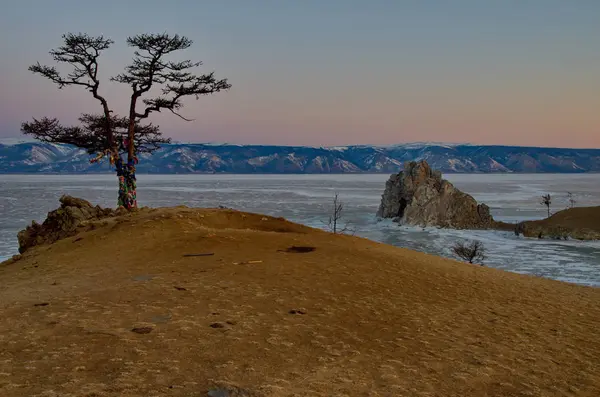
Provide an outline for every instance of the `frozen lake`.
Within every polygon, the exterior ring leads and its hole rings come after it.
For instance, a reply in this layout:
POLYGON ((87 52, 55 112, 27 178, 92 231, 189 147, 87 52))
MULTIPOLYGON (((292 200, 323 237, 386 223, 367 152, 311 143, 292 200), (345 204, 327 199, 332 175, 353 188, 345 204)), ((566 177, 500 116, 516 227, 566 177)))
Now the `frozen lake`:
MULTIPOLYGON (((215 207, 221 205, 241 210, 279 216, 311 226, 324 228, 324 222, 328 219, 333 194, 337 191, 346 208, 345 216, 359 236, 390 244, 435 254, 451 257, 450 246, 459 239, 477 239, 483 242, 487 250, 486 265, 511 271, 532 274, 582 284, 600 286, 600 242, 550 241, 517 237, 512 233, 492 231, 460 231, 401 227, 389 221, 377 221, 375 215, 388 175, 138 175, 138 199, 141 206, 170 206, 182 204, 197 207, 215 207)), ((510 222, 528 219, 538 219, 545 216, 545 207, 539 204, 541 195, 549 192, 553 197, 553 211, 567 207, 567 192, 572 192, 579 206, 600 205, 600 174, 555 175, 543 174, 462 174, 444 176, 462 190, 490 206, 495 219, 510 222)), ((0 259, 17 253, 17 232, 33 220, 43 221, 47 212, 57 207, 59 197, 64 193, 87 199, 96 204, 112 207, 116 204, 116 177, 109 175, 0 175, 0 259)))

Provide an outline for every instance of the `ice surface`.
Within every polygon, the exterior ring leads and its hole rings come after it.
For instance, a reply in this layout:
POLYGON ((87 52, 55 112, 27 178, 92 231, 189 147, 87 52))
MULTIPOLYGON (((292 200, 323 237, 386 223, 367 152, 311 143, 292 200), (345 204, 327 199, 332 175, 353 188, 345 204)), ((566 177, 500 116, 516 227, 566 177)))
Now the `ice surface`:
MULTIPOLYGON (((388 175, 346 175, 138 175, 138 197, 140 205, 157 206, 184 205, 202 207, 215 207, 222 205, 242 210, 280 216, 315 227, 324 228, 329 215, 333 195, 337 192, 345 205, 347 219, 360 236, 386 243, 444 256, 451 257, 450 246, 460 239, 477 239, 482 241, 488 250, 486 265, 515 272, 530 274, 576 283, 600 286, 600 242, 554 241, 519 238, 512 233, 492 231, 463 231, 428 228, 402 227, 388 220, 378 221, 375 216, 388 175)), ((573 193, 578 205, 600 205, 600 174, 559 175, 537 174, 478 174, 474 175, 454 174, 445 176, 459 188, 473 195, 477 200, 487 203, 496 219, 512 222, 528 219, 538 219, 545 216, 545 207, 539 204, 541 195, 548 192, 553 196, 553 211, 567 207, 567 190, 573 193)), ((0 257, 8 258, 17 252, 16 233, 32 220, 43 221, 47 212, 57 207, 59 197, 65 193, 88 199, 94 203, 112 207, 116 203, 117 177, 106 175, 0 175, 0 257)))
POLYGON ((17 145, 23 143, 27 143, 36 142, 36 140, 34 139, 23 136, 18 136, 20 137, 0 137, 0 144, 8 146, 17 145))

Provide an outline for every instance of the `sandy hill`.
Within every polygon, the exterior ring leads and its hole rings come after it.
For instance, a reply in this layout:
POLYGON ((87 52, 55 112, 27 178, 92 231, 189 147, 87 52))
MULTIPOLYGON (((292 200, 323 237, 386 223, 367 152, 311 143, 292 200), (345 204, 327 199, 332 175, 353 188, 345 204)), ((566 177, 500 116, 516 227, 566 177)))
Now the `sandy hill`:
POLYGON ((0 265, 0 396, 95 396, 408 396, 600 396, 600 290, 460 263, 347 236, 334 235, 273 218, 226 210, 175 208, 150 210, 101 221, 93 229, 48 245, 31 248, 20 259, 0 265), (214 387, 230 388, 210 391, 214 387))
POLYGON ((562 226, 572 228, 584 228, 600 232, 600 206, 596 206, 594 207, 576 207, 560 211, 554 214, 549 218, 537 221, 530 221, 531 223, 535 223, 546 226, 562 226))
POLYGON ((563 238, 574 238, 584 240, 600 240, 600 206, 594 206, 592 207, 578 207, 562 210, 557 212, 548 218, 540 220, 522 222, 520 226, 522 232, 525 236, 532 237, 563 238))

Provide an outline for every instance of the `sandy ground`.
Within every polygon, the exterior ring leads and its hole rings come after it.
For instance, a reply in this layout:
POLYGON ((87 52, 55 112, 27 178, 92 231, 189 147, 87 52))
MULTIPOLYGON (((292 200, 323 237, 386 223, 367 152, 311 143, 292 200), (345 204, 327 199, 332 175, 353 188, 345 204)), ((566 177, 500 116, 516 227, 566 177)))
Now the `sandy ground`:
POLYGON ((577 207, 555 212, 550 218, 534 221, 528 221, 528 223, 545 227, 560 226, 571 229, 589 229, 600 233, 600 206, 596 206, 594 207, 577 207))
POLYGON ((348 236, 334 235, 272 218, 224 210, 196 210, 180 208, 147 211, 116 220, 104 221, 105 225, 49 246, 34 248, 17 261, 0 265, 0 397, 36 396, 206 396, 209 388, 220 385, 236 386, 259 396, 600 396, 600 290, 470 265, 348 236), (315 247, 312 252, 285 252, 290 246, 315 247), (183 256, 204 253, 212 256, 183 256))

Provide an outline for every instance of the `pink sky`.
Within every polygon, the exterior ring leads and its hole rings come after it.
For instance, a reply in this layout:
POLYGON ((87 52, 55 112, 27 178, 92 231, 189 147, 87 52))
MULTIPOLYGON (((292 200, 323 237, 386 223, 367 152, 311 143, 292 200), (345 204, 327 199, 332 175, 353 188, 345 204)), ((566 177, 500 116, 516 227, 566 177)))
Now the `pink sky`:
MULTIPOLYGON (((48 81, 27 71, 27 67, 34 62, 51 63, 46 52, 60 44, 60 35, 67 31, 108 35, 117 42, 103 57, 101 74, 106 78, 119 72, 132 56, 123 43, 127 35, 156 30, 184 34, 196 42, 184 56, 205 62, 201 72, 215 71, 219 78, 227 77, 233 86, 231 91, 187 102, 183 114, 197 120, 189 124, 168 113, 151 119, 169 136, 182 141, 299 145, 389 144, 416 141, 460 142, 535 146, 600 147, 600 2, 531 1, 518 6, 500 1, 483 2, 467 1, 453 5, 433 1, 404 6, 402 2, 318 2, 254 4, 233 0, 202 5, 185 0, 178 9, 160 3, 144 8, 132 27, 127 16, 101 15, 88 19, 89 4, 69 0, 64 12, 57 13, 53 6, 24 0, 4 9, 0 21, 0 45, 4 51, 0 77, 0 137, 18 136, 20 123, 33 117, 51 116, 73 123, 81 112, 99 111, 98 104, 84 90, 73 87, 59 91, 48 81), (56 13, 50 21, 47 14, 56 13)), ((128 88, 106 83, 101 89, 117 113, 126 113, 128 88)))

